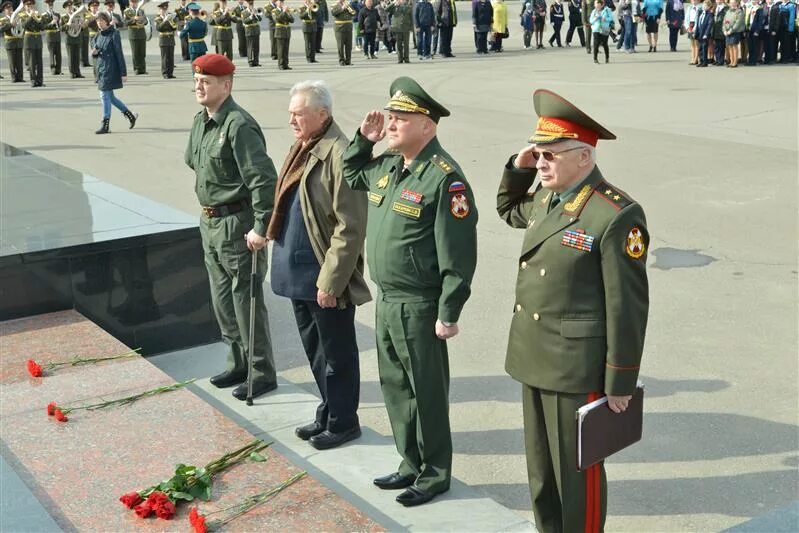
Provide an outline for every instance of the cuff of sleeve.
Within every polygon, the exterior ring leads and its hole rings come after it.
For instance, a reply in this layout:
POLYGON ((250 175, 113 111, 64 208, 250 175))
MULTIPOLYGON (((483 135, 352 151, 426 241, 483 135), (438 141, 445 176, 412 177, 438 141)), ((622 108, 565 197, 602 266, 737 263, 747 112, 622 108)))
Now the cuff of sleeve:
POLYGON ((605 393, 612 395, 631 395, 635 390, 638 379, 639 371, 639 367, 617 367, 606 363, 605 386, 605 393))
POLYGON ((438 313, 438 319, 442 322, 450 323, 454 324, 458 322, 459 316, 461 312, 461 308, 454 309, 449 307, 444 306, 440 306, 438 313))
POLYGON ((264 220, 255 219, 253 229, 259 236, 264 237, 266 236, 266 225, 264 220))
POLYGON ((360 131, 360 126, 356 131, 356 133, 352 141, 357 145, 359 149, 367 149, 367 148, 371 150, 376 143, 372 142, 362 135, 360 131))

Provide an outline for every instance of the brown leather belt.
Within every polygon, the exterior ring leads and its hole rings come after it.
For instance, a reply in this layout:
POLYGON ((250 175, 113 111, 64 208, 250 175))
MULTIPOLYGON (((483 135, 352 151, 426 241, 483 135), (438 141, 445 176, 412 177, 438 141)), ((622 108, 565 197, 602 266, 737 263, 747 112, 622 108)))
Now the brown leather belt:
POLYGON ((248 208, 251 203, 247 200, 241 200, 241 201, 219 206, 201 206, 202 214, 209 218, 215 218, 227 216, 241 211, 248 208))

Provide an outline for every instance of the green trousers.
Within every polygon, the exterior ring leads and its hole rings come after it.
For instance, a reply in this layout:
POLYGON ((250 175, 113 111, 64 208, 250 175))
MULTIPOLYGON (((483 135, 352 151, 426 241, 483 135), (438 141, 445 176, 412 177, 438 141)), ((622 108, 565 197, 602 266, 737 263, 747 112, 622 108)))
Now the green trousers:
POLYGON ((313 31, 309 32, 303 32, 304 41, 305 45, 305 50, 306 60, 309 62, 315 62, 316 46, 316 29, 315 22, 313 22, 313 31))
POLYGON ((232 62, 233 58, 233 44, 232 40, 221 40, 217 39, 216 47, 218 53, 227 56, 232 62))
MULTIPOLYGON (((248 368, 248 358, 251 270, 252 253, 248 249, 243 237, 252 227, 253 212, 248 209, 225 217, 209 218, 203 216, 200 221, 200 231, 203 244, 205 265, 209 276, 212 305, 224 340, 230 347, 227 370, 242 371, 248 368)), ((263 294, 263 283, 267 270, 267 253, 265 248, 258 252, 257 277, 259 281, 255 293, 255 325, 253 371, 253 381, 276 383, 276 375, 269 329, 268 317, 263 294)))
POLYGON ((575 414, 578 408, 600 397, 599 393, 583 394, 571 394, 548 391, 522 385, 525 442, 529 485, 537 530, 543 533, 562 533, 580 532, 591 533, 603 531, 607 507, 607 484, 603 463, 596 464, 581 473, 577 468, 577 436, 575 414))
POLYGON ((138 39, 136 40, 129 40, 131 50, 133 69, 136 74, 146 74, 146 45, 147 41, 143 39, 138 39))
POLYGON ((353 28, 352 24, 335 24, 334 29, 334 35, 336 40, 339 60, 340 65, 349 65, 351 61, 353 33, 353 28))
POLYGON ((446 343, 435 335, 438 305, 436 301, 413 303, 387 302, 380 296, 376 308, 376 338, 380 383, 396 446, 402 460, 397 471, 404 476, 417 475, 417 487, 439 494, 449 489, 451 477, 452 446, 448 410, 449 369, 446 343))
POLYGON ((410 37, 410 31, 404 31, 400 32, 393 32, 396 40, 396 48, 398 63, 409 63, 410 37))
POLYGON ((288 68, 289 64, 289 52, 290 36, 286 36, 285 38, 280 37, 276 37, 276 49, 278 65, 279 68, 284 69, 288 68))

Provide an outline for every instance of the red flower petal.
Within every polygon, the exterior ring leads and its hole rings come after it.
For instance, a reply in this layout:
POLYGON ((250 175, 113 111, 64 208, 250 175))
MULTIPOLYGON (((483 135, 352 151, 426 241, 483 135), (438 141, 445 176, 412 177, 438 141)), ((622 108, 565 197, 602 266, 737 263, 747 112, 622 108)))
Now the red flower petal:
POLYGON ((66 422, 68 421, 68 417, 59 409, 55 409, 54 413, 55 417, 55 419, 59 422, 66 422))
POLYGON ((154 491, 147 497, 147 502, 150 506, 154 508, 161 504, 170 500, 169 496, 165 493, 161 491, 154 491))
POLYGON ((41 377, 43 373, 40 365, 33 360, 27 360, 27 369, 29 373, 32 377, 41 377))
POLYGON ((47 406, 47 412, 48 416, 52 416, 54 415, 57 408, 57 404, 54 402, 50 402, 47 406))
POLYGON ((194 529, 195 533, 205 533, 209 530, 205 523, 206 519, 206 516, 199 515, 193 524, 194 529))
POLYGON ((198 517, 198 510, 196 506, 190 510, 189 517, 189 521, 192 526, 193 526, 198 517))
POLYGON ((125 494, 119 498, 119 501, 123 503, 127 508, 132 509, 144 500, 138 492, 131 492, 125 494))
POLYGON ((158 518, 166 520, 171 520, 174 516, 176 509, 174 503, 169 500, 162 502, 154 509, 156 514, 158 518))
POLYGON ((153 511, 149 504, 147 502, 143 502, 134 508, 135 513, 141 518, 147 518, 153 511))

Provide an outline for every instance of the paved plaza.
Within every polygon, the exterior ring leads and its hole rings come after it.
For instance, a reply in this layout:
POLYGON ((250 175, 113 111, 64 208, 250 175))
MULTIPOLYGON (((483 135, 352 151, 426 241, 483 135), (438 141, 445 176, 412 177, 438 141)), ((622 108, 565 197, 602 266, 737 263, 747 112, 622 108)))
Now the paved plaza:
MULTIPOLYGON (((610 64, 595 65, 581 47, 523 50, 517 2, 508 2, 511 35, 502 54, 475 56, 467 6, 462 6, 452 49, 457 58, 418 62, 412 50, 410 65, 401 65, 383 50, 370 62, 354 50, 352 67, 339 67, 329 23, 318 65, 305 63, 301 32, 293 31, 289 71, 278 71, 262 35, 261 68, 247 68, 246 59, 238 58, 233 97, 258 120, 266 136, 268 152, 279 169, 293 139, 287 123, 288 90, 298 80, 325 79, 334 91, 334 119, 351 136, 366 112, 386 104, 390 82, 398 75, 410 75, 453 113, 439 125, 439 140, 463 168, 474 191, 479 212, 477 273, 460 324, 461 334, 449 343, 452 379, 450 408, 455 452, 453 476, 526 519, 532 520, 525 466, 520 385, 504 374, 504 359, 522 232, 510 229, 495 214, 495 193, 507 157, 524 146, 535 125, 532 91, 545 87, 565 96, 618 136, 617 141, 599 141, 598 164, 609 181, 642 203, 652 238, 649 258, 650 316, 641 374, 646 390, 643 441, 608 460, 608 531, 798 531, 799 452, 797 334, 797 202, 799 71, 795 66, 696 69, 689 66, 688 41, 681 37, 678 53, 670 53, 664 31, 657 54, 612 52, 610 64)), ((45 88, 10 83, 5 55, 0 62, 0 140, 198 217, 193 172, 182 162, 190 125, 196 111, 189 63, 178 60, 174 80, 161 79, 156 41, 148 42, 147 76, 131 76, 118 95, 139 117, 135 130, 114 110, 110 135, 95 135, 101 116, 99 94, 89 78, 81 80, 50 76, 45 56, 45 88)), ((316 388, 301 346, 289 302, 266 291, 279 378, 309 394, 316 388)), ((366 304, 356 314, 361 355, 361 424, 377 435, 391 436, 379 386, 374 335, 374 305, 366 304)))

